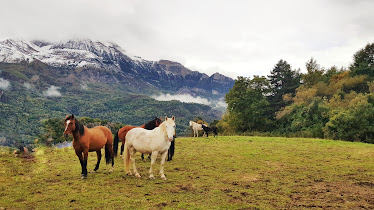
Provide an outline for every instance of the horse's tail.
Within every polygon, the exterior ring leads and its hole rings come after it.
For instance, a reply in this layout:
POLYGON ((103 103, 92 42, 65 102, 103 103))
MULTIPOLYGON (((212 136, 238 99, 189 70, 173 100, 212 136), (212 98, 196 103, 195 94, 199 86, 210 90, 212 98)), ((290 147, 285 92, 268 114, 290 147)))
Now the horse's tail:
POLYGON ((118 132, 120 131, 116 132, 116 133, 113 144, 113 148, 114 156, 117 157, 118 151, 118 145, 119 139, 118 132))
POLYGON ((128 144, 129 143, 125 142, 124 151, 123 162, 124 160, 125 170, 128 175, 130 172, 130 152, 128 150, 128 144))

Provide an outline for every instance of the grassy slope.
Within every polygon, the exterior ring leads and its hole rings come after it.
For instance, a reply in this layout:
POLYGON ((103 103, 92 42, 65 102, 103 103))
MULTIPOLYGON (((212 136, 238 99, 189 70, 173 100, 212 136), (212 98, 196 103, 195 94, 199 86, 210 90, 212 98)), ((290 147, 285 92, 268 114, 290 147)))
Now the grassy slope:
MULTIPOLYGON (((128 177, 124 174, 122 159, 116 158, 115 172, 109 174, 109 167, 103 164, 97 173, 90 173, 85 181, 80 179, 80 165, 72 148, 58 149, 40 149, 32 158, 16 157, 3 150, 0 157, 1 174, 0 179, 0 207, 11 208, 110 208, 240 208, 248 207, 269 208, 321 207, 326 208, 374 208, 374 145, 346 142, 315 139, 302 139, 255 137, 238 137, 183 138, 177 138, 176 147, 176 154, 172 162, 166 162, 165 172, 168 180, 163 182, 158 176, 155 180, 147 180, 149 161, 145 163, 137 159, 137 166, 143 178, 128 177)), ((90 153, 88 166, 91 171, 94 167, 96 157, 95 153, 90 153)), ((160 167, 157 161, 156 170, 160 167)))

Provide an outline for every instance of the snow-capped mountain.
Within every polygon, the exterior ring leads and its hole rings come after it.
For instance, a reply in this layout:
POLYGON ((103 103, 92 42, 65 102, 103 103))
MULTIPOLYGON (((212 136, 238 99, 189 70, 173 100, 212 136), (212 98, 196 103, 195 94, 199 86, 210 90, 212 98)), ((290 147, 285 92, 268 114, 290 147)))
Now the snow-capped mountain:
POLYGON ((96 42, 89 40, 70 40, 66 42, 52 43, 41 41, 28 41, 8 39, 0 42, 0 62, 15 63, 23 61, 33 62, 36 59, 45 63, 56 67, 65 66, 80 67, 89 66, 101 68, 110 66, 119 68, 119 64, 122 58, 128 61, 132 60, 125 55, 125 51, 119 46, 113 43, 106 43, 96 42))
POLYGON ((67 76, 80 78, 80 80, 91 82, 104 82, 111 83, 116 82, 123 85, 127 85, 137 87, 143 84, 166 91, 172 91, 178 93, 187 93, 193 95, 211 95, 216 98, 223 97, 234 84, 234 80, 217 73, 210 76, 197 71, 193 71, 176 62, 163 60, 159 61, 149 61, 136 57, 127 56, 126 51, 115 43, 94 41, 86 39, 80 40, 71 40, 62 42, 54 43, 37 40, 29 41, 8 39, 0 42, 0 63, 18 63, 25 62, 30 63, 37 62, 41 62, 53 67, 61 69, 66 69, 64 75, 67 76))

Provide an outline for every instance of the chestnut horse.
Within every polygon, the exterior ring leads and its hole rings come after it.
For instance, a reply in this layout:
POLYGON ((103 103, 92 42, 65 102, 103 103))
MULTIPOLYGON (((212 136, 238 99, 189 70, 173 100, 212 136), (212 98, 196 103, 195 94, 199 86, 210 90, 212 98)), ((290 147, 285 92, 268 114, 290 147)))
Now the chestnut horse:
MULTIPOLYGON (((124 150, 125 141, 125 137, 128 131, 129 131, 134 128, 138 127, 143 128, 149 130, 151 130, 159 126, 162 122, 160 118, 155 117, 155 118, 147 123, 140 126, 134 126, 128 125, 121 128, 116 134, 114 140, 115 144, 118 144, 119 140, 119 138, 122 142, 120 155, 122 155, 124 150)), ((115 146, 114 151, 115 156, 117 156, 118 150, 117 146, 116 148, 115 146)))
POLYGON ((84 126, 72 115, 68 116, 68 114, 64 120, 65 126, 64 134, 66 135, 71 134, 73 137, 73 147, 77 156, 79 158, 82 170, 81 175, 84 180, 87 176, 87 164, 88 152, 96 151, 97 155, 97 164, 93 171, 98 171, 101 159, 101 148, 105 147, 105 155, 106 163, 108 164, 112 161, 112 168, 114 164, 114 157, 113 148, 119 145, 113 145, 113 141, 112 134, 109 128, 103 126, 99 126, 92 128, 88 128, 84 126))

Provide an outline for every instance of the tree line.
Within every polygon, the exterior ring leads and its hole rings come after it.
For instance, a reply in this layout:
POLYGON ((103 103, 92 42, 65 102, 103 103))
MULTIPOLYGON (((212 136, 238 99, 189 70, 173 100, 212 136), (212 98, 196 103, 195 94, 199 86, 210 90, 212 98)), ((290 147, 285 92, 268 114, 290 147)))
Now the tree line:
POLYGON ((228 134, 246 134, 259 132, 271 135, 280 135, 294 137, 308 137, 338 139, 350 141, 358 141, 374 143, 374 42, 357 51, 353 56, 353 61, 349 67, 343 67, 339 68, 335 66, 328 68, 321 67, 313 57, 306 62, 306 73, 300 73, 300 69, 294 70, 287 61, 281 60, 276 64, 268 76, 238 77, 233 87, 226 95, 225 99, 228 105, 227 111, 217 125, 221 132, 228 134))

